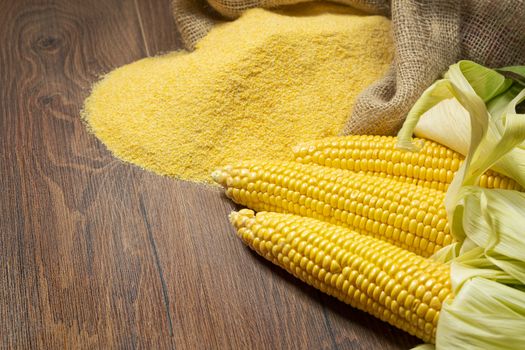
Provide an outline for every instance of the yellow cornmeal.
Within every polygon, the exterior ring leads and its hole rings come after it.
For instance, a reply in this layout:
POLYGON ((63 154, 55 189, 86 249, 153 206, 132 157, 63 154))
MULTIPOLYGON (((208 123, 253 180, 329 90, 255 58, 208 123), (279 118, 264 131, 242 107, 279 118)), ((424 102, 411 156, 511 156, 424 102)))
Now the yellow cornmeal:
POLYGON ((115 156, 157 173, 187 180, 211 183, 210 173, 219 166, 245 159, 256 158, 260 160, 291 158, 291 146, 301 142, 338 134, 349 116, 357 94, 384 73, 394 56, 389 20, 380 16, 367 16, 343 6, 331 4, 304 4, 278 11, 256 9, 248 11, 238 20, 217 26, 202 40, 194 53, 174 53, 140 60, 112 71, 94 86, 91 96, 86 100, 83 115, 91 130, 115 156))

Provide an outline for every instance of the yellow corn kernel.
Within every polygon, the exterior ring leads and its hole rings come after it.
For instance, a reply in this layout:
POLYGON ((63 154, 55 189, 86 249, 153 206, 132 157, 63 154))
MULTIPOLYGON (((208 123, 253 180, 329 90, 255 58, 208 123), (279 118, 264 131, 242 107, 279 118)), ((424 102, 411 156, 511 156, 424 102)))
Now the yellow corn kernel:
POLYGON ((311 164, 302 164, 295 162, 257 162, 253 161, 227 167, 216 171, 212 174, 215 180, 225 187, 227 196, 237 203, 257 211, 265 211, 269 210, 306 216, 348 227, 360 233, 374 236, 426 257, 430 256, 445 245, 452 242, 453 238, 449 230, 444 202, 445 194, 441 191, 391 179, 384 178, 311 164), (307 195, 301 201, 301 191, 307 195))
MULTIPOLYGON (((442 191, 446 191, 455 173, 459 168, 464 158, 461 154, 453 151, 444 146, 430 140, 414 139, 418 141, 424 141, 422 149, 418 152, 406 152, 395 148, 398 138, 390 136, 350 135, 348 136, 327 138, 313 141, 294 147, 294 157, 297 162, 308 164, 317 164, 401 180, 442 191)), ((516 190, 524 190, 511 178, 489 171, 480 177, 480 187, 516 190)))
POLYGON ((369 313, 427 342, 434 342, 439 313, 443 302, 452 296, 449 265, 427 259, 375 238, 359 234, 349 229, 317 220, 293 215, 268 212, 259 212, 256 216, 249 208, 230 213, 230 220, 236 229, 239 237, 250 247, 261 255, 307 283, 344 302, 369 313), (288 256, 284 256, 284 247, 289 247, 288 256), (432 283, 438 280, 445 281, 439 284, 432 283), (293 261, 300 261, 299 265, 293 261))

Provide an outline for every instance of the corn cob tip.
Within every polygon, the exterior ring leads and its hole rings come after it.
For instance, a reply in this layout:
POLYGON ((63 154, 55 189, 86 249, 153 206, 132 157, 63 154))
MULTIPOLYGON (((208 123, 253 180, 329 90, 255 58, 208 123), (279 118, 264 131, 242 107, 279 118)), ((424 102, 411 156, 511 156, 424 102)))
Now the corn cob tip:
POLYGON ((251 218, 255 217, 255 213, 253 210, 247 209, 242 209, 238 211, 232 211, 229 215, 229 219, 231 224, 236 228, 238 228, 243 225, 245 220, 251 218))
POLYGON ((220 185, 224 187, 228 186, 227 185, 227 174, 225 170, 226 169, 217 169, 211 173, 211 176, 214 181, 220 185))
POLYGON ((234 227, 235 225, 235 224, 239 215, 239 213, 235 211, 232 211, 228 216, 230 222, 234 227))
POLYGON ((251 227, 255 219, 255 215, 254 211, 247 209, 243 209, 237 212, 233 211, 229 214, 229 219, 232 225, 234 226, 236 235, 244 241, 248 245, 252 243, 254 236, 252 232, 247 227, 251 227), (250 224, 249 220, 253 220, 250 224))

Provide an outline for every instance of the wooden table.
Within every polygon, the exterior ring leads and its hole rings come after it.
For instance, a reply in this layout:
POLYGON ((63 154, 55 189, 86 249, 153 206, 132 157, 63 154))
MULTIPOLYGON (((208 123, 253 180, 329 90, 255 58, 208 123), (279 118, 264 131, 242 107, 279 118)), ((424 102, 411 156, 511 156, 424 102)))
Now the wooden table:
POLYGON ((168 0, 149 1, 91 0, 24 1, 0 0, 0 250, 0 344, 2 348, 41 349, 84 348, 272 349, 408 349, 420 341, 311 288, 254 254, 237 239, 227 221, 227 214, 235 207, 217 190, 156 175, 115 159, 95 137, 89 134, 79 117, 79 112, 92 84, 103 73, 134 60, 179 48, 180 44, 170 13, 168 0))

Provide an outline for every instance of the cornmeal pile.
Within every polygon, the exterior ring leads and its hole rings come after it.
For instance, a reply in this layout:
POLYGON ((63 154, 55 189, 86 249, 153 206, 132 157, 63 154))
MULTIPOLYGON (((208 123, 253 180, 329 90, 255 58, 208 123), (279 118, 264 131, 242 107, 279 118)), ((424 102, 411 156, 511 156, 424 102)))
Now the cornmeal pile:
POLYGON ((274 160, 291 158, 291 146, 302 142, 339 134, 351 112, 356 96, 368 85, 384 74, 393 57, 393 46, 388 18, 380 16, 368 16, 350 8, 333 4, 303 4, 298 6, 272 11, 260 9, 249 10, 238 20, 217 26, 202 40, 193 53, 176 52, 161 56, 143 59, 112 71, 96 84, 85 103, 83 115, 91 130, 115 156, 160 174, 193 181, 211 183, 210 172, 223 165, 246 159, 274 160))

